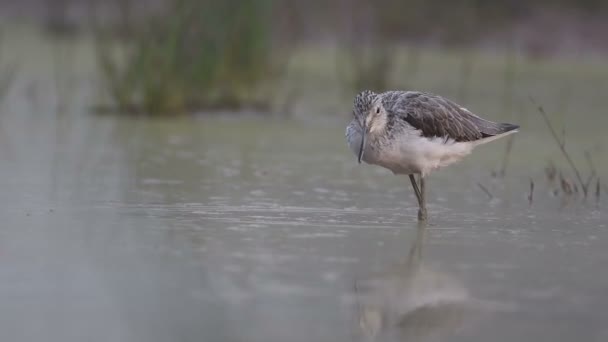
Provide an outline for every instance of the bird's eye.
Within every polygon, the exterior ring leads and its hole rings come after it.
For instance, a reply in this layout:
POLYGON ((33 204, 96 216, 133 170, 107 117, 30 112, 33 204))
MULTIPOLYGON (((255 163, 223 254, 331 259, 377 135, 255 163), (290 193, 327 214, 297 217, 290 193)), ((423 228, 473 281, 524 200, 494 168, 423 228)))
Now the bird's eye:
POLYGON ((376 114, 379 114, 380 112, 380 107, 377 107, 376 110, 376 114))

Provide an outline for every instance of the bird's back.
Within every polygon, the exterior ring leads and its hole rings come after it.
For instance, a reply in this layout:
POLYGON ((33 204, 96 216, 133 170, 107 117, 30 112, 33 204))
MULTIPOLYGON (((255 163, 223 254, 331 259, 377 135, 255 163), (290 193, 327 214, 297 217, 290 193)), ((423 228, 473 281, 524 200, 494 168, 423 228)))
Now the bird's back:
POLYGON ((390 91, 381 94, 382 103, 388 114, 388 130, 405 123, 420 131, 421 135, 428 138, 438 137, 453 140, 459 142, 473 141, 505 133, 518 128, 520 126, 504 123, 497 123, 482 118, 474 114, 467 109, 446 98, 425 92, 405 91, 390 91))

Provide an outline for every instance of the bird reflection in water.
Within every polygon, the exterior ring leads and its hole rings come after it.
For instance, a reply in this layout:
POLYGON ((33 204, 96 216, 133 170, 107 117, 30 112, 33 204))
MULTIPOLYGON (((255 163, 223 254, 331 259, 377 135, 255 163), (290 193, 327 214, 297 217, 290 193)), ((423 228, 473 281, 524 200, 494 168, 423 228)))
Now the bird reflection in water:
POLYGON ((357 339, 364 341, 417 341, 428 338, 435 340, 449 337, 463 328, 469 313, 468 307, 469 297, 467 290, 459 281, 447 275, 425 268, 422 262, 422 250, 426 237, 425 223, 419 223, 415 240, 411 246, 406 260, 395 264, 382 274, 355 282, 355 290, 358 330, 357 339))

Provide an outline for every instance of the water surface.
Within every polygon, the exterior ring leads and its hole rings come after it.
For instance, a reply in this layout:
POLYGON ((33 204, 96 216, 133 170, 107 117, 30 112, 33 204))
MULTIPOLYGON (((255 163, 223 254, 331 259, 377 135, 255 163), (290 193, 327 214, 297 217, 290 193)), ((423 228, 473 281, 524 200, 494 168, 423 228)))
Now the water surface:
MULTIPOLYGON (((534 157, 553 147, 538 134, 523 133, 518 137, 506 179, 497 181, 489 175, 502 159, 503 143, 483 147, 463 163, 433 175, 429 182, 429 226, 423 229, 416 224, 416 203, 407 179, 373 167, 359 166, 346 146, 341 122, 318 124, 245 117, 150 120, 82 115, 74 117, 7 115, 1 120, 0 191, 0 330, 6 341, 366 341, 426 340, 437 341, 607 341, 608 273, 608 235, 605 202, 568 203, 552 196, 541 171, 545 162, 534 157), (536 180, 535 202, 530 207, 527 198, 530 177, 536 180), (484 183, 495 197, 490 201, 476 183, 484 183)), ((600 157, 598 169, 606 164, 600 157)))

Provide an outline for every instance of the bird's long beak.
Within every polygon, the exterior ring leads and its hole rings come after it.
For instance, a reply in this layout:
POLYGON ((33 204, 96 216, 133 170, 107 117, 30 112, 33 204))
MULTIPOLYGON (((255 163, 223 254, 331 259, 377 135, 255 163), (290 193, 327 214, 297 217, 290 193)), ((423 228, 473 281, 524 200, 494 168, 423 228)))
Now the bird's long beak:
POLYGON ((365 148, 366 143, 367 129, 364 127, 363 129, 361 142, 358 155, 358 163, 360 164, 362 160, 365 148))

